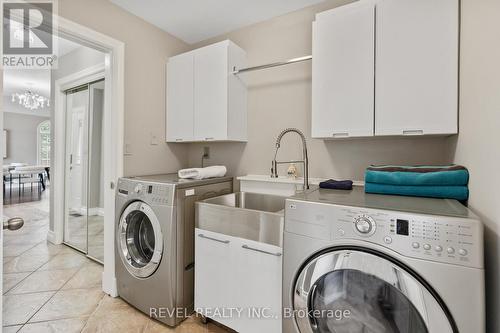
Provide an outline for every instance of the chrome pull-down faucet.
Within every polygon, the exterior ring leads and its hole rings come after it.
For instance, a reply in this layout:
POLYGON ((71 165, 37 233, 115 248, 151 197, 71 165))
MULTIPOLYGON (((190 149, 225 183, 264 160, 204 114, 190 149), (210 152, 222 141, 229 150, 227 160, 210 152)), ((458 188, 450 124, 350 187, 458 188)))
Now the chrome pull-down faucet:
POLYGON ((277 138, 276 143, 276 148, 274 158, 272 162, 271 173, 271 178, 278 178, 278 173, 277 168, 278 164, 293 163, 302 163, 304 166, 304 186, 303 184, 304 190, 309 189, 309 185, 308 162, 308 157, 306 140, 305 136, 299 129, 293 128, 287 128, 280 133, 277 138), (291 132, 297 133, 301 137, 303 148, 303 159, 298 161, 276 161, 277 154, 281 144, 281 140, 284 135, 291 132))

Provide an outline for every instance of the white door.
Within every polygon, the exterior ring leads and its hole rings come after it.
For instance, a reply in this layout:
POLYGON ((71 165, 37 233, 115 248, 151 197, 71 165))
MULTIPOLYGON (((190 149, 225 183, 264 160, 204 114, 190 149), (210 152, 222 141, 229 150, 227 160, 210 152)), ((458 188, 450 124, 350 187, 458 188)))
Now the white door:
POLYGON ((192 141, 193 137, 194 87, 194 75, 193 71, 194 61, 193 53, 190 52, 170 58, 167 65, 167 101, 166 134, 167 142, 173 142, 192 141))
POLYGON ((376 81, 375 131, 377 135, 453 134, 458 132, 458 67, 459 5, 458 0, 384 0, 377 3, 376 16, 376 81))
POLYGON ((318 14, 313 25, 312 99, 312 137, 319 138, 330 138, 368 136, 373 136, 374 98, 374 61, 375 5, 371 2, 357 2, 318 14))
MULTIPOLYGON (((233 249, 231 242, 235 239, 229 236, 196 228, 195 233, 195 308, 206 310, 212 309, 235 308, 236 306, 233 291, 238 282, 233 279, 237 253, 233 249)), ((231 328, 236 318, 212 318, 231 328)), ((202 314, 208 317, 214 317, 213 313, 206 312, 202 314)))
POLYGON ((85 107, 77 107, 68 112, 69 123, 70 133, 69 131, 70 149, 69 153, 70 163, 69 168, 70 186, 71 190, 70 195, 70 212, 77 213, 82 212, 85 207, 85 202, 83 202, 83 168, 84 168, 83 164, 84 158, 83 154, 84 148, 84 141, 85 119, 86 112, 85 107))
POLYGON ((227 137, 227 99, 228 90, 227 88, 229 71, 227 67, 228 59, 227 43, 218 43, 194 51, 194 135, 196 140, 206 141, 211 140, 225 140, 227 137))
POLYGON ((87 212, 88 208, 87 197, 87 183, 88 175, 87 171, 88 161, 88 122, 89 92, 87 87, 67 92, 66 97, 66 144, 65 203, 65 214, 64 241, 70 245, 75 247, 87 253, 87 212))
POLYGON ((241 333, 251 333, 255 332, 266 333, 273 333, 282 331, 282 256, 282 249, 277 246, 249 240, 238 238, 234 238, 233 250, 238 254, 238 260, 235 264, 236 276, 235 280, 242 286, 234 290, 237 307, 243 310, 242 316, 234 324, 232 328, 241 333))

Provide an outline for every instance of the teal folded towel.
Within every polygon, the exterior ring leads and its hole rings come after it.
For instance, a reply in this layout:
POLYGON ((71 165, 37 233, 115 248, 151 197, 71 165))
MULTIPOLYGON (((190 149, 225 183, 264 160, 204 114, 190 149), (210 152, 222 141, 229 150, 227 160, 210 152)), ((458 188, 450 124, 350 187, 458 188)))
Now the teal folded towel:
POLYGON ((366 169, 365 176, 365 182, 379 184, 393 185, 412 186, 467 186, 469 179, 469 175, 468 171, 465 167, 457 165, 445 166, 372 166, 366 169))
POLYGON ((380 184, 366 182, 365 185, 365 193, 371 193, 393 195, 413 196, 424 197, 440 198, 455 199, 461 201, 467 200, 469 195, 469 191, 467 186, 407 186, 380 184))

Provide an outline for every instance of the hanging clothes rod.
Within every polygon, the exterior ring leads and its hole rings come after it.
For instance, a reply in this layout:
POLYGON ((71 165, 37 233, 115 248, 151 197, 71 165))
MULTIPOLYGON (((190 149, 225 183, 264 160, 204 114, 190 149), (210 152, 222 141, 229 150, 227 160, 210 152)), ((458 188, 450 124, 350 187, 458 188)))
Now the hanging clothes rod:
POLYGON ((240 69, 234 68, 233 70, 233 74, 236 75, 242 73, 259 70, 291 64, 305 61, 312 60, 312 55, 308 55, 310 56, 305 56, 291 59, 286 61, 278 62, 267 64, 256 66, 245 68, 240 69))

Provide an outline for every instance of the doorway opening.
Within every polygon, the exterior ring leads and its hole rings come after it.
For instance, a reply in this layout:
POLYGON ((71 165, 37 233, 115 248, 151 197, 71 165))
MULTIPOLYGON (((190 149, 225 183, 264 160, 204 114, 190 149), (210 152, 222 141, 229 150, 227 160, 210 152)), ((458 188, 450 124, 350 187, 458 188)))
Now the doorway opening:
POLYGON ((105 85, 104 78, 65 90, 66 143, 65 158, 66 163, 65 172, 64 237, 64 243, 84 253, 89 257, 101 263, 104 259, 104 182, 103 173, 104 169, 103 146, 103 128, 105 85))

